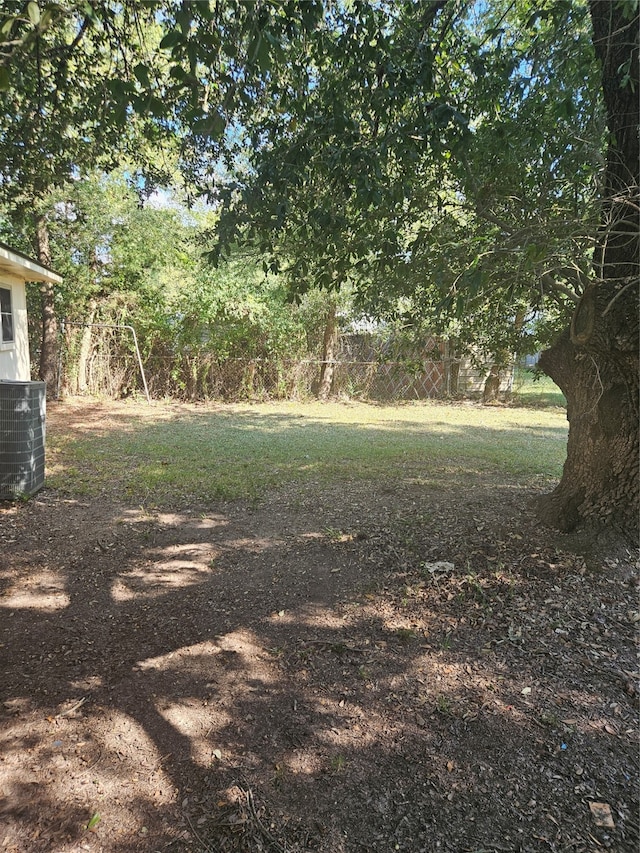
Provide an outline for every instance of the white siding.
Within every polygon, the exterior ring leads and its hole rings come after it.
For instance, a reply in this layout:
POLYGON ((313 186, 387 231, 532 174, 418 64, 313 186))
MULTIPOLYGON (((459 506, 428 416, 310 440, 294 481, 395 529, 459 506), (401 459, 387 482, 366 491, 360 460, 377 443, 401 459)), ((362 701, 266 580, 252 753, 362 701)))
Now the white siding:
POLYGON ((27 381, 31 380, 28 334, 26 297, 25 283, 16 277, 3 273, 0 277, 0 287, 8 288, 11 292, 14 338, 13 342, 4 343, 0 342, 0 380, 8 380, 27 381))

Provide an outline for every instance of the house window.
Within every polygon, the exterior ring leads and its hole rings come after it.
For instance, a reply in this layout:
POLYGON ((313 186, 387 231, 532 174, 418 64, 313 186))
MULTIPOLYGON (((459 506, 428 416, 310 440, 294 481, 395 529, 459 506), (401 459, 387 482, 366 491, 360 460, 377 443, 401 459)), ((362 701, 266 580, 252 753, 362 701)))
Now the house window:
POLYGON ((14 342, 14 328, 11 299, 11 289, 0 286, 0 343, 10 343, 14 342))

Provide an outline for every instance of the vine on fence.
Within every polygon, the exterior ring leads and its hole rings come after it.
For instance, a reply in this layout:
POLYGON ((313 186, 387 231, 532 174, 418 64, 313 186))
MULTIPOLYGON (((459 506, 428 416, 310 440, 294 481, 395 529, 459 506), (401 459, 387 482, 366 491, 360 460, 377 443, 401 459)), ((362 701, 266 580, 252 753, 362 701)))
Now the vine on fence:
MULTIPOLYGON (((144 361, 150 395, 155 398, 168 397, 185 400, 220 400, 229 402, 247 400, 309 399, 315 397, 323 362, 318 359, 219 359, 214 356, 192 355, 187 352, 179 355, 155 351, 144 361)), ((336 360, 331 396, 386 401, 444 397, 447 393, 446 362, 425 361, 420 371, 402 362, 336 360)), ((94 346, 87 361, 84 391, 91 395, 119 398, 143 392, 137 363, 124 342, 120 342, 110 335, 109 346, 94 346)), ((68 393, 77 393, 78 385, 70 359, 68 364, 63 363, 62 391, 68 393)))
MULTIPOLYGON (((228 402, 247 400, 302 400, 318 397, 325 360, 311 357, 288 359, 282 356, 267 358, 230 358, 198 348, 183 347, 181 351, 164 341, 152 346, 144 359, 144 368, 151 397, 196 401, 218 400, 228 402)), ((488 370, 479 369, 471 360, 456 357, 449 346, 429 339, 421 354, 415 350, 405 353, 384 349, 376 351, 359 341, 343 341, 340 356, 333 361, 331 396, 335 398, 393 401, 480 395, 488 370)), ((143 391, 136 354, 128 337, 114 334, 111 327, 96 327, 79 377, 77 338, 67 333, 61 367, 60 388, 66 394, 86 393, 120 399, 143 391)), ((507 376, 503 390, 511 387, 507 376)))

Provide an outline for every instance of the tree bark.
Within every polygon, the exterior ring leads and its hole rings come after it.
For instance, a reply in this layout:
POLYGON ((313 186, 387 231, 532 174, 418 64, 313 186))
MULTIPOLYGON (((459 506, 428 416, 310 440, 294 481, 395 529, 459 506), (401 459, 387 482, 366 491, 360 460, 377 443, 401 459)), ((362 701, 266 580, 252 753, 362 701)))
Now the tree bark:
POLYGON ((87 376, 87 367, 92 345, 92 331, 91 324, 94 322, 97 309, 97 301, 93 298, 89 304, 85 322, 86 324, 83 328, 78 359, 77 376, 77 389, 80 394, 86 393, 88 387, 87 376))
POLYGON ((485 380, 482 397, 483 404, 488 404, 497 401, 500 395, 500 389, 503 371, 501 367, 498 363, 492 363, 489 373, 485 380))
POLYGON ((332 300, 329 306, 324 330, 322 364, 318 394, 319 400, 327 400, 331 392, 335 369, 335 361, 338 339, 337 311, 335 302, 332 300))
POLYGON ((538 509, 541 521, 568 532, 582 523, 611 526, 637 541, 639 514, 640 333, 638 289, 640 268, 638 214, 639 195, 638 104, 638 16, 626 18, 623 5, 603 0, 590 1, 595 52, 602 65, 602 85, 610 135, 603 195, 601 228, 594 256, 594 282, 585 290, 569 326, 556 344, 541 355, 540 366, 566 394, 569 429, 567 456, 561 481, 553 493, 540 501, 538 509))
MULTIPOLYGON (((47 282, 41 285, 41 302, 42 334, 39 371, 39 378, 46 383, 47 397, 54 396, 57 382, 58 334, 58 327, 55 308, 54 284, 47 282)), ((36 219, 36 239, 38 260, 44 266, 51 267, 51 256, 48 227, 44 214, 39 214, 36 219)))

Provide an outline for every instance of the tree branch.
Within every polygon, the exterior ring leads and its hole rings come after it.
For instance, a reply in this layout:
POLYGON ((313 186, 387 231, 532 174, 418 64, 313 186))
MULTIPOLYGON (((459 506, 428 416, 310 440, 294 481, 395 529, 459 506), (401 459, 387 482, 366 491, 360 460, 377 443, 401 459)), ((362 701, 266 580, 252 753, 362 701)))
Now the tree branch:
POLYGON ((562 294, 577 304, 580 300, 580 294, 560 282, 549 272, 545 272, 538 275, 543 288, 562 294))

